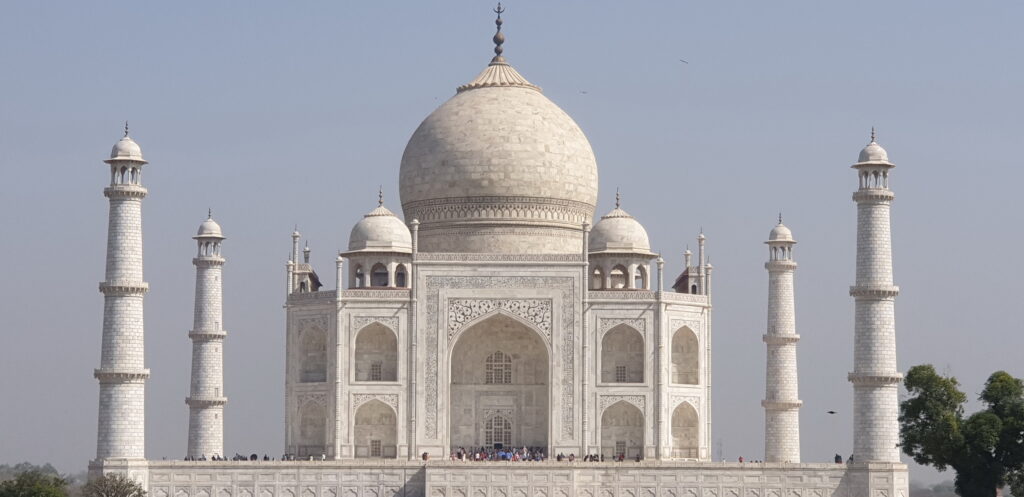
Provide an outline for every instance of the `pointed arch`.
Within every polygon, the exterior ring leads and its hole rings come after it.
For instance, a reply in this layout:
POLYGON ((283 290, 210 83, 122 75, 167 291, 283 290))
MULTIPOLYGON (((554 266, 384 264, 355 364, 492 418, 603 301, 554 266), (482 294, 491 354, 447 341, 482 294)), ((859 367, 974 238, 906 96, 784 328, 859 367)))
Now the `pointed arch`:
POLYGON ((591 290, 600 290, 604 289, 604 272, 600 266, 595 266, 592 272, 591 283, 591 290))
POLYGON ((395 458, 397 454, 397 414, 391 406, 377 399, 373 399, 364 403, 358 407, 355 413, 354 433, 355 453, 356 457, 369 458, 395 458))
POLYGON ((299 406, 299 427, 297 451, 298 457, 317 456, 326 453, 327 437, 327 411, 325 406, 315 401, 310 400, 299 406))
POLYGON ((610 289, 623 289, 627 288, 628 270, 622 265, 615 265, 610 272, 610 289))
POLYGON ((677 405, 673 411, 671 419, 672 447, 672 458, 699 459, 699 416, 694 406, 688 402, 684 401, 677 405))
POLYGON ((395 271, 395 286, 399 288, 408 288, 408 273, 405 264, 398 264, 395 271))
MULTIPOLYGON (((514 446, 547 447, 549 441, 551 378, 550 352, 545 337, 537 328, 510 314, 499 312, 490 314, 466 324, 451 340, 453 344, 448 355, 448 418, 449 442, 451 447, 481 447, 487 443, 487 423, 496 415, 504 416, 509 424, 510 444, 514 446), (488 383, 488 362, 492 384, 488 383)), ((498 428, 505 429, 504 422, 498 428)))
POLYGON ((371 269, 370 282, 370 286, 375 287, 385 287, 389 286, 389 275, 387 267, 381 263, 376 263, 371 269))
POLYGON ((620 324, 607 331, 603 336, 601 342, 601 381, 605 383, 642 383, 645 377, 644 364, 644 338, 639 331, 625 324, 620 324))
POLYGON ((648 280, 646 268, 643 264, 638 264, 634 274, 633 289, 647 289, 648 285, 648 280))
POLYGON ((696 333, 687 326, 683 326, 673 334, 671 344, 671 382, 677 384, 699 384, 699 370, 700 364, 699 343, 696 333))
POLYGON ((625 458, 643 457, 645 420, 643 412, 636 406, 623 400, 621 400, 609 406, 601 413, 601 453, 607 458, 617 458, 621 455, 625 458))
POLYGON ((398 361, 397 334, 390 328, 379 322, 374 322, 357 331, 352 361, 355 367, 355 381, 397 381, 398 361))
POLYGON ((327 378, 327 339, 326 332, 318 327, 304 328, 300 333, 300 363, 299 382, 303 383, 316 382, 325 382, 327 378))
POLYGON ((367 281, 365 272, 361 264, 357 264, 354 269, 354 288, 363 288, 367 286, 367 281))

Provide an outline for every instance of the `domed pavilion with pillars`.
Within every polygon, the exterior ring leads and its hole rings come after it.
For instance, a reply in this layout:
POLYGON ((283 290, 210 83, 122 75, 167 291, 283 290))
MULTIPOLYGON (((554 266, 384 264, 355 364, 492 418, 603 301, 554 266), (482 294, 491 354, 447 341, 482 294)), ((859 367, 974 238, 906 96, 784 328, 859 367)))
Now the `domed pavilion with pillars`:
POLYGON ((142 307, 141 198, 142 150, 126 135, 111 154, 111 215, 104 317, 98 452, 90 467, 94 473, 124 472, 143 482, 153 497, 525 496, 852 497, 907 497, 907 471, 895 454, 895 336, 889 236, 889 161, 874 137, 857 162, 859 223, 857 284, 850 291, 857 301, 855 371, 849 374, 856 392, 855 464, 800 463, 792 252, 793 234, 779 222, 770 238, 766 397, 766 463, 711 462, 711 399, 712 279, 702 231, 697 237, 697 257, 685 250, 685 267, 666 291, 664 263, 642 224, 624 210, 617 192, 614 209, 593 223, 598 193, 598 164, 579 125, 504 59, 499 4, 494 56, 483 70, 422 121, 409 140, 400 164, 401 219, 378 194, 377 203, 350 231, 348 249, 337 254, 334 289, 325 289, 311 263, 308 244, 299 261, 301 235, 296 229, 286 270, 285 460, 275 461, 209 461, 195 453, 224 449, 222 412, 229 419, 221 346, 231 348, 221 324, 221 228, 210 218, 200 226, 191 396, 190 461, 147 461, 142 453, 144 384, 142 307), (460 460, 476 452, 538 460, 520 463, 460 460))

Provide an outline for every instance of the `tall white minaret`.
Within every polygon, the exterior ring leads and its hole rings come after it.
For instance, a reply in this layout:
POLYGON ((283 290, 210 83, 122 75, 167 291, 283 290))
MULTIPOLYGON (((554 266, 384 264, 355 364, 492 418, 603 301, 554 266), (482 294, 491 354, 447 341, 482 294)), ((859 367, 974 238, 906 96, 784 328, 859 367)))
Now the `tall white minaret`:
POLYGON ((766 393, 762 405, 765 410, 765 461, 770 462, 800 463, 799 409, 803 403, 798 399, 798 383, 796 345, 800 338, 795 331, 794 272, 797 266, 792 257, 793 247, 796 243, 790 230, 784 225, 780 214, 778 224, 771 230, 769 239, 766 243, 769 247, 769 261, 765 264, 769 277, 767 333, 762 337, 767 346, 766 377, 766 393))
POLYGON ((110 185, 103 190, 109 202, 108 234, 105 279, 98 287, 104 298, 103 330, 100 367, 93 372, 100 384, 96 461, 116 459, 145 460, 145 382, 150 373, 144 364, 144 336, 143 301, 149 285, 143 281, 143 251, 141 205, 147 191, 141 184, 141 168, 146 164, 139 145, 130 138, 126 123, 124 136, 114 145, 109 159, 103 161, 110 165, 110 185))
POLYGON ((894 303, 899 290, 893 283, 890 226, 890 206, 895 196, 888 186, 888 174, 894 166, 888 159, 886 151, 875 142, 874 130, 872 130, 871 142, 860 152, 859 161, 852 166, 858 172, 859 190, 852 195, 858 209, 856 276, 856 284, 849 289, 855 300, 855 325, 854 370, 848 377, 854 388, 854 462, 899 462, 898 387, 902 377, 897 368, 895 336, 894 303))
POLYGON ((223 456, 223 410, 227 400, 223 390, 223 343, 226 333, 223 329, 222 294, 222 268, 225 261, 221 254, 221 245, 224 238, 220 226, 212 218, 212 214, 201 224, 195 237, 198 247, 197 255, 193 260, 196 270, 194 324, 189 336, 193 342, 190 395, 186 400, 189 410, 189 426, 187 455, 192 458, 223 456))

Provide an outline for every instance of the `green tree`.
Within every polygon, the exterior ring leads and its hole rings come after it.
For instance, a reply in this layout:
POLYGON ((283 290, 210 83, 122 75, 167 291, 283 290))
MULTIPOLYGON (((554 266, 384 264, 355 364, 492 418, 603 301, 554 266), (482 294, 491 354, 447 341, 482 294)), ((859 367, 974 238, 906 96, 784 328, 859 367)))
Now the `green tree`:
POLYGON ((134 480, 120 473, 111 473, 92 479, 82 488, 82 497, 145 497, 146 493, 142 486, 134 480))
POLYGON ((44 473, 37 470, 32 470, 19 473, 14 479, 0 482, 0 497, 67 497, 66 484, 65 480, 58 476, 44 473))
POLYGON ((901 443, 903 452, 920 464, 933 466, 941 472, 950 467, 956 471, 955 488, 960 497, 994 497, 998 489, 1008 484, 1015 495, 1024 495, 1024 382, 1002 371, 997 371, 989 377, 979 398, 986 407, 965 418, 963 405, 967 398, 956 379, 939 375, 930 364, 912 367, 904 380, 909 396, 900 406, 901 443))

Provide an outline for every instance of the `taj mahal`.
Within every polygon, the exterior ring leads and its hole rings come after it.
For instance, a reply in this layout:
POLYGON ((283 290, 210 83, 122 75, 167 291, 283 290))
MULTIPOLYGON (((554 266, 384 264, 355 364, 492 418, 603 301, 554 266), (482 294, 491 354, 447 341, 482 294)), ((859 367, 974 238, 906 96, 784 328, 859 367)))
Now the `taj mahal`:
POLYGON ((313 267, 299 231, 294 231, 282 286, 286 318, 284 460, 224 461, 224 414, 229 405, 223 378, 223 347, 230 347, 222 306, 222 272, 231 249, 223 229, 211 216, 199 225, 193 262, 196 276, 190 386, 181 416, 188 415, 187 458, 174 461, 146 460, 145 443, 144 295, 142 236, 143 152, 126 130, 109 157, 109 214, 101 356, 95 376, 99 384, 99 416, 96 458, 89 464, 92 474, 122 472, 142 482, 152 497, 622 496, 725 497, 907 497, 907 467, 899 461, 898 390, 901 378, 896 359, 890 220, 892 164, 873 134, 850 173, 857 214, 856 280, 848 291, 855 304, 853 371, 847 376, 854 391, 853 458, 841 464, 801 462, 794 280, 796 238, 780 217, 765 241, 768 313, 765 331, 764 455, 758 463, 711 461, 712 419, 713 266, 708 262, 704 233, 694 233, 696 254, 686 250, 684 271, 669 276, 643 225, 620 205, 597 218, 598 162, 580 126, 505 60, 500 5, 493 59, 420 123, 407 143, 400 165, 400 209, 391 210, 382 199, 354 226, 333 268, 313 267), (464 451, 529 452, 530 462, 464 460, 464 451))

